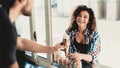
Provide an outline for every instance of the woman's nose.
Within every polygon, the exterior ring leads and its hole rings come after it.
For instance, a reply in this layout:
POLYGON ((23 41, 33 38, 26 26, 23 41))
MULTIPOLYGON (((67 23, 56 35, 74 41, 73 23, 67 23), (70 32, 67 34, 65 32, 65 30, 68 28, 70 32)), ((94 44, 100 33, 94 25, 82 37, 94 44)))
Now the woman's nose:
POLYGON ((79 21, 83 21, 83 17, 81 17, 80 16, 79 21))

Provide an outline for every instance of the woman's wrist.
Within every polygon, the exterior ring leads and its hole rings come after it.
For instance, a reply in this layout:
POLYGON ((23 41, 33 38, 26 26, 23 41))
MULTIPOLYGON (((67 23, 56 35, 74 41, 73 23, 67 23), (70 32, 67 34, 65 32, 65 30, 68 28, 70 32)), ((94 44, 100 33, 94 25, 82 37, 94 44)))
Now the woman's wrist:
POLYGON ((92 62, 93 59, 91 58, 94 58, 90 55, 84 54, 80 54, 80 60, 89 61, 87 62, 92 62))
POLYGON ((84 60, 84 54, 79 54, 80 60, 84 60))

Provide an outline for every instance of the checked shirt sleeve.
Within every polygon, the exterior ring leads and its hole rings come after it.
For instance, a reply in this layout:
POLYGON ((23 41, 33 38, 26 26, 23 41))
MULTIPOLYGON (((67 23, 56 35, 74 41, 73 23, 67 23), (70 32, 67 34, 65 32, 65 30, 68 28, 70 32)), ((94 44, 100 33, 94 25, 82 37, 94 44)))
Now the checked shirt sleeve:
POLYGON ((88 54, 91 54, 93 58, 93 62, 97 60, 97 56, 101 49, 101 43, 100 38, 98 32, 94 32, 92 36, 91 45, 90 53, 88 54))

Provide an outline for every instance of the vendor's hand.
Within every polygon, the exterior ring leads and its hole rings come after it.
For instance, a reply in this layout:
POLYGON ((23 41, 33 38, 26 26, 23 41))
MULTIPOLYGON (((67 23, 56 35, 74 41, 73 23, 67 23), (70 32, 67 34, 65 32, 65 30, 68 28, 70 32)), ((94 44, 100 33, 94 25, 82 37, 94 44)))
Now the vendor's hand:
POLYGON ((54 51, 64 50, 65 48, 65 46, 63 46, 59 43, 57 43, 53 48, 56 50, 54 51))

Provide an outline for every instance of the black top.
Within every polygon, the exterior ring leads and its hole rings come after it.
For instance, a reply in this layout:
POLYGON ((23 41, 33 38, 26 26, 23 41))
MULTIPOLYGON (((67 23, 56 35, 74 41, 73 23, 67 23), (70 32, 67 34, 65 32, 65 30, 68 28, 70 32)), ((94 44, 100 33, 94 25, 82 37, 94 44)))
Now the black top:
POLYGON ((76 37, 74 40, 74 44, 77 51, 77 52, 87 54, 89 52, 90 46, 87 44, 79 43, 76 41, 76 37))
POLYGON ((0 8, 0 68, 2 68, 2 66, 7 66, 13 63, 14 63, 14 62, 16 59, 16 52, 15 54, 16 50, 16 45, 17 33, 15 27, 13 27, 11 23, 7 12, 5 8, 1 7, 0 8))
MULTIPOLYGON (((90 45, 81 43, 78 43, 74 37, 74 41, 73 42, 75 47, 77 51, 77 52, 85 54, 89 54, 88 53, 90 49, 90 45)), ((89 62, 82 60, 82 68, 92 68, 92 64, 93 63, 89 62)))

